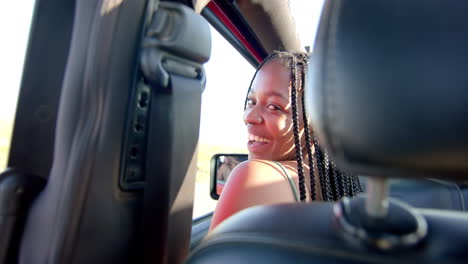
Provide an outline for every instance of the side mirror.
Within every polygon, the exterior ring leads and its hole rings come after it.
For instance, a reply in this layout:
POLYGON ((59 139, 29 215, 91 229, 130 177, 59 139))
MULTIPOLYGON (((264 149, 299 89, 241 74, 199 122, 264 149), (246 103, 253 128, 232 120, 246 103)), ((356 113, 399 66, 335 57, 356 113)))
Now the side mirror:
POLYGON ((211 158, 210 171, 210 195, 212 199, 217 200, 218 199, 231 172, 236 165, 248 159, 248 154, 216 154, 211 158))

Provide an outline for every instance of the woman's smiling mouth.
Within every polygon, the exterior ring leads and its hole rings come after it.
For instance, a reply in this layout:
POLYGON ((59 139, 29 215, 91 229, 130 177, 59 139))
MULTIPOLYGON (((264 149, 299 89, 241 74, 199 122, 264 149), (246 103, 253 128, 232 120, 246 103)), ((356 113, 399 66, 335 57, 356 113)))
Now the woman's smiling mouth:
POLYGON ((272 140, 262 137, 251 134, 249 134, 249 138, 247 146, 249 152, 252 153, 261 153, 265 151, 268 147, 268 146, 271 141, 272 140))
POLYGON ((254 134, 249 134, 249 143, 252 142, 269 143, 270 141, 269 139, 253 135, 254 134))

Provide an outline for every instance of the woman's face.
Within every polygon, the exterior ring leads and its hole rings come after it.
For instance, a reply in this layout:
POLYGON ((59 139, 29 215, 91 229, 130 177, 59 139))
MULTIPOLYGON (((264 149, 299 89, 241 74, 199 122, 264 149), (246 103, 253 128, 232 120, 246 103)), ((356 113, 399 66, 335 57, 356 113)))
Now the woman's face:
MULTIPOLYGON (((249 137, 247 146, 249 151, 249 159, 256 159, 275 160, 279 161, 286 160, 294 160, 295 156, 292 111, 290 96, 291 85, 290 82, 290 70, 277 59, 273 59, 265 64, 258 72, 253 82, 247 98, 247 106, 244 113, 244 118, 247 128, 249 137)), ((301 109, 300 104, 297 109, 301 109)), ((303 112, 299 111, 299 116, 303 112)))

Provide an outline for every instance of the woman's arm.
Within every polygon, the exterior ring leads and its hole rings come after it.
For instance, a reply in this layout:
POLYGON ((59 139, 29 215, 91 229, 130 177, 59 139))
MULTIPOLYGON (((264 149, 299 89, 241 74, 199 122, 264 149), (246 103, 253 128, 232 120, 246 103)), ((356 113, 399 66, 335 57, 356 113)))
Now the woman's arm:
POLYGON ((252 206, 264 204, 271 204, 295 201, 289 182, 285 179, 286 175, 281 170, 278 165, 270 161, 262 160, 250 160, 239 164, 231 173, 219 199, 218 203, 211 222, 210 230, 235 213, 241 210, 252 206))

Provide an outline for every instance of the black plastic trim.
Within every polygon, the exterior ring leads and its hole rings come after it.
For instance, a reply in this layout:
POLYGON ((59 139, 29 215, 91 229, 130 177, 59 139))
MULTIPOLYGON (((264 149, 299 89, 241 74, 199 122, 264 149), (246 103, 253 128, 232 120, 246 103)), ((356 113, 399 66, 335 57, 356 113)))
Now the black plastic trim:
POLYGON ((150 86, 145 84, 142 80, 136 84, 135 92, 132 96, 129 117, 126 126, 125 142, 123 148, 123 153, 121 173, 119 181, 120 187, 123 191, 131 191, 140 190, 144 187, 145 173, 145 157, 148 133, 148 115, 152 90, 150 86))
POLYGON ((204 8, 201 13, 201 14, 211 25, 214 28, 237 50, 252 66, 256 68, 259 64, 256 59, 242 44, 235 36, 218 18, 209 8, 204 8))
POLYGON ((217 171, 218 165, 217 163, 218 157, 223 156, 233 156, 242 158, 242 162, 248 159, 248 155, 246 154, 234 154, 221 153, 213 155, 210 161, 210 195, 213 200, 218 200, 220 195, 217 192, 217 171))
POLYGON ((211 223, 213 212, 206 214, 197 218, 193 220, 192 225, 191 237, 190 242, 190 249, 192 250, 200 244, 205 236, 208 234, 211 223))
POLYGON ((249 25, 249 24, 244 18, 241 12, 233 0, 211 0, 216 2, 217 5, 221 7, 221 8, 229 17, 229 18, 236 26, 243 36, 259 53, 262 58, 266 58, 268 56, 268 52, 267 52, 254 32, 249 25))

